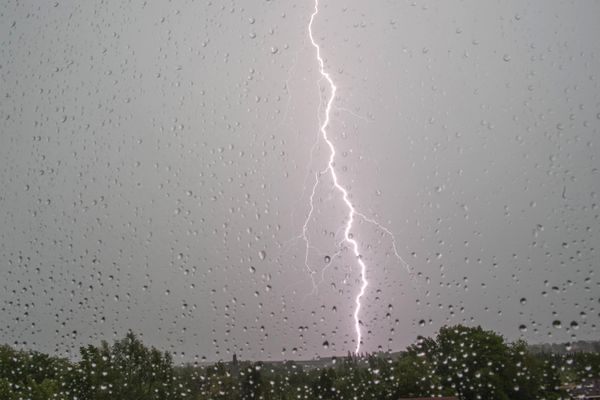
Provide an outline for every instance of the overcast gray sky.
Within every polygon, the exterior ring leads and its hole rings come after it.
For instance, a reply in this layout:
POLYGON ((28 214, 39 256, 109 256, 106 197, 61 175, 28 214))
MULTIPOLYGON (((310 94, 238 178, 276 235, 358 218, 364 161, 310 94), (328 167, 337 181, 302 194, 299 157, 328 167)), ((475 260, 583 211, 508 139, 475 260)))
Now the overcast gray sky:
MULTIPOLYGON (((73 356, 80 345, 122 337, 128 329, 141 333, 147 343, 175 353, 177 361, 229 359, 234 351, 243 359, 309 358, 344 353, 355 349, 354 299, 360 287, 358 264, 342 240, 347 209, 326 175, 315 192, 314 211, 306 232, 311 244, 308 260, 318 286, 313 291, 301 236, 315 173, 326 168, 329 149, 319 137, 319 123, 329 91, 319 73, 316 54, 308 39, 308 22, 314 6, 312 0, 39 2, 31 0, 0 3, 0 336, 0 342, 73 356)), ((392 1, 322 0, 313 28, 329 73, 338 87, 328 131, 338 153, 334 165, 356 208, 394 234, 399 254, 409 263, 408 271, 394 256, 391 237, 375 225, 358 220, 352 232, 360 245, 369 281, 361 317, 365 351, 401 349, 446 324, 479 324, 514 339, 542 342, 599 338, 599 140, 600 1, 392 1)))

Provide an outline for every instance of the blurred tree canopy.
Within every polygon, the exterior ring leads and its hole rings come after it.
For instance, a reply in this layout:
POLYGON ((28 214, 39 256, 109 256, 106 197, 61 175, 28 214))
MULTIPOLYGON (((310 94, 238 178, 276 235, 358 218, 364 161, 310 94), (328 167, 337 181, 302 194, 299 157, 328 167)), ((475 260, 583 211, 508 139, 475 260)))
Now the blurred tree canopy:
POLYGON ((458 325, 441 328, 436 337, 428 338, 421 337, 404 352, 392 354, 382 353, 357 356, 350 354, 325 368, 299 362, 238 362, 235 356, 232 362, 220 362, 207 366, 191 365, 175 366, 170 354, 147 346, 132 332, 110 345, 106 342, 80 348, 80 360, 76 362, 32 351, 17 350, 7 345, 0 346, 0 399, 13 400, 77 400, 185 400, 231 399, 236 400, 261 399, 265 400, 298 399, 391 399, 450 395, 464 400, 479 399, 517 400, 534 399, 558 399, 566 397, 565 388, 580 385, 588 380, 600 378, 600 353, 532 353, 524 340, 508 344, 501 335, 480 328, 458 325))

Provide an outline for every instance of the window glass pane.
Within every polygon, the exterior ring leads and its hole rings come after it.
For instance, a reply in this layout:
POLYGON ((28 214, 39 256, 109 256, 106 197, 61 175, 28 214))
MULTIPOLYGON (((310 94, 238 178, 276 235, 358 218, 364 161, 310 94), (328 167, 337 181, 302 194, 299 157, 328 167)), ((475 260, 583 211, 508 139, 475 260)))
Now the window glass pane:
POLYGON ((600 104, 598 83, 600 2, 358 1, 321 0, 169 1, 36 2, 8 0, 0 4, 0 278, 0 398, 331 398, 394 398, 444 395, 464 398, 564 398, 592 392, 600 376, 598 351, 600 235, 598 204, 600 104))

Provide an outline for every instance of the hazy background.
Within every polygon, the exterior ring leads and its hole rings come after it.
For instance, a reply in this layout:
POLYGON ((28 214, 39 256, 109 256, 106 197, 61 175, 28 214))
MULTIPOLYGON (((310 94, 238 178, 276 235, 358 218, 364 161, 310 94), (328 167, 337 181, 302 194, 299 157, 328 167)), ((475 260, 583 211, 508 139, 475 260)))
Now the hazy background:
MULTIPOLYGON (((234 351, 243 359, 277 359, 343 355, 355 348, 352 313, 359 282, 357 261, 339 246, 346 210, 327 179, 319 186, 308 233, 315 247, 308 256, 319 286, 312 294, 300 236, 315 171, 325 168, 329 150, 318 140, 320 98, 326 100, 328 86, 322 83, 307 28, 314 4, 311 0, 46 2, 2 1, 0 20, 0 342, 75 357, 79 345, 122 337, 130 329, 143 335, 144 342, 175 353, 177 361, 229 359, 234 351)), ((410 273, 393 256, 390 238, 371 224, 358 223, 354 231, 368 268, 369 287, 363 301, 364 351, 401 350, 419 335, 432 335, 442 324, 479 324, 513 339, 523 338, 533 343, 598 338, 600 297, 599 140, 600 1, 323 1, 313 28, 328 70, 339 88, 329 132, 338 149, 336 168, 356 207, 394 233, 400 254, 410 265, 410 273)))

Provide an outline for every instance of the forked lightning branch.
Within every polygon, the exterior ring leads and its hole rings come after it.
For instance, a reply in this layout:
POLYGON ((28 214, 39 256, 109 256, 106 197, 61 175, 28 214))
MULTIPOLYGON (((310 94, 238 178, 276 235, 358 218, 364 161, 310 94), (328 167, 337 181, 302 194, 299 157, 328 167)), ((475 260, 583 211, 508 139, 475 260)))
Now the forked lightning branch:
POLYGON ((343 241, 349 245, 353 252, 357 264, 360 269, 360 287, 356 295, 353 315, 356 340, 355 353, 360 353, 362 342, 361 322, 360 317, 361 313, 363 296, 369 283, 367 279, 367 266, 361 255, 359 243, 352 232, 353 226, 357 218, 361 218, 365 221, 374 225, 391 238, 394 255, 410 274, 409 266, 398 253, 394 236, 392 232, 373 219, 367 217, 356 209, 350 200, 348 190, 340 182, 335 167, 336 148, 328 133, 331 117, 331 111, 336 96, 337 88, 330 74, 325 69, 324 61, 321 54, 321 49, 313 34, 313 24, 319 12, 319 0, 315 0, 313 13, 311 15, 308 27, 309 38, 316 52, 316 59, 320 74, 329 87, 329 95, 325 104, 324 118, 319 127, 320 137, 325 143, 330 152, 326 168, 315 174, 315 179, 309 199, 309 210, 302 229, 302 237, 306 244, 305 257, 305 266, 310 273, 314 288, 315 284, 313 276, 315 271, 309 266, 309 252, 311 248, 308 235, 308 224, 313 218, 315 194, 323 176, 329 176, 347 209, 347 213, 343 230, 344 237, 343 241))

